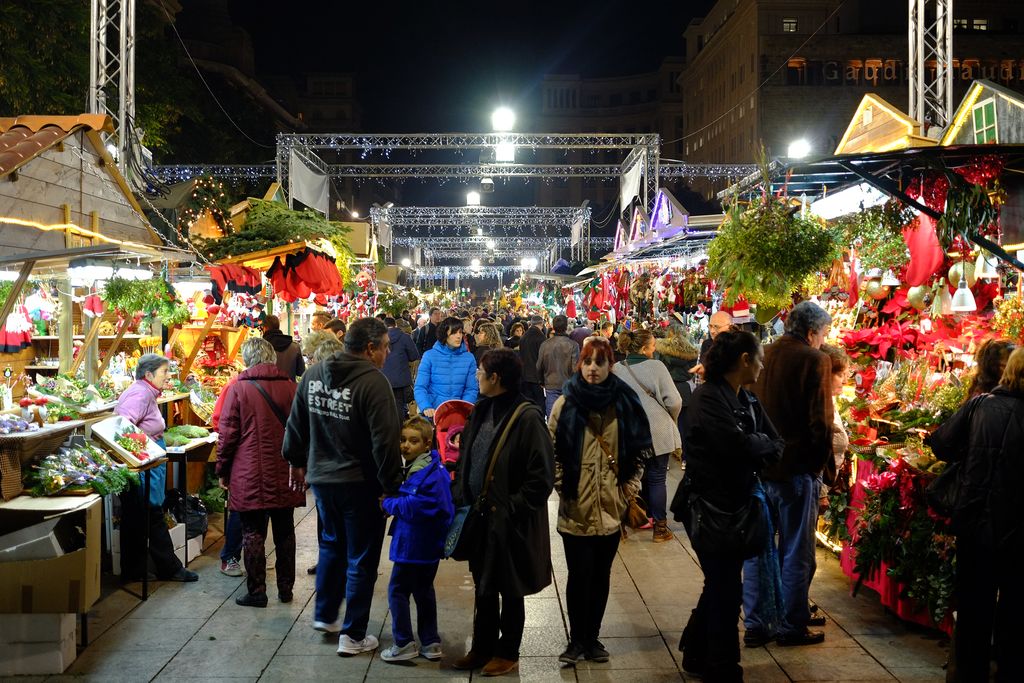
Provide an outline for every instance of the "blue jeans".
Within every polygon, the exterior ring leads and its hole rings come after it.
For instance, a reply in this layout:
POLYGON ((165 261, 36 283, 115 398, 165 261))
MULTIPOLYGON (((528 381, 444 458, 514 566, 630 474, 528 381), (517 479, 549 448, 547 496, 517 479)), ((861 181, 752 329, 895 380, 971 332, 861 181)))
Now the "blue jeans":
POLYGON ((670 454, 663 454, 652 457, 647 461, 642 478, 641 496, 647 504, 649 516, 656 521, 663 521, 667 519, 666 507, 667 503, 667 491, 666 486, 667 468, 670 454))
POLYGON ((562 394, 562 388, 554 389, 550 389, 544 388, 545 404, 545 416, 549 418, 553 406, 556 401, 562 394))
POLYGON ((392 618, 392 630, 395 644, 402 648, 414 640, 410 612, 410 595, 415 599, 417 611, 417 630, 422 647, 440 642, 438 631, 436 598, 433 584, 439 563, 420 564, 395 562, 388 588, 388 600, 392 618))
MULTIPOLYGON (((782 587, 783 614, 777 635, 799 634, 805 631, 811 615, 808 606, 810 584, 816 569, 815 542, 815 530, 818 512, 818 499, 821 483, 820 477, 803 473, 783 482, 765 481, 764 487, 770 511, 778 533, 778 550, 782 587)), ((760 616, 757 563, 755 558, 744 563, 743 605, 745 626, 748 630, 764 628, 767 620, 760 616)))
POLYGON ((337 619, 342 599, 347 602, 341 632, 354 640, 362 640, 366 633, 385 529, 385 520, 374 488, 365 482, 341 484, 312 484, 324 530, 319 539, 319 555, 316 577, 316 599, 314 620, 330 623, 337 619))
POLYGON ((239 512, 231 512, 225 508, 225 534, 224 543, 220 556, 221 562, 228 562, 232 560, 238 561, 241 557, 243 538, 241 516, 239 512))

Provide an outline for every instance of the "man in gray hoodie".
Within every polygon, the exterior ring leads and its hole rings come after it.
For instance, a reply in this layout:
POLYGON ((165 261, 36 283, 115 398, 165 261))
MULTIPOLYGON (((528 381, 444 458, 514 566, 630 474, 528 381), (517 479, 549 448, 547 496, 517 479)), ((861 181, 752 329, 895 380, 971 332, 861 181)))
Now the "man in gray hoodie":
POLYGON ((353 655, 377 649, 377 637, 366 633, 385 529, 385 517, 380 506, 381 496, 396 493, 402 481, 402 460, 399 450, 400 425, 391 385, 380 371, 389 352, 388 332, 382 320, 364 317, 349 326, 344 341, 345 350, 313 366, 303 375, 289 416, 282 451, 293 468, 293 486, 312 486, 323 528, 319 543, 316 585, 317 592, 313 628, 326 633, 340 633, 338 654, 353 655), (339 614, 342 598, 347 603, 343 621, 339 614))

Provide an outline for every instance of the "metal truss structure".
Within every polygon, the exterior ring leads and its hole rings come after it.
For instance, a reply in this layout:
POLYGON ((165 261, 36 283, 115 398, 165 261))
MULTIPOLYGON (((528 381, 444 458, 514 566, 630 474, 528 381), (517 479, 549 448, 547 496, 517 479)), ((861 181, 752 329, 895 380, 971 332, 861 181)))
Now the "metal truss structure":
POLYGON ((115 159, 121 174, 128 177, 129 160, 134 152, 134 137, 130 133, 135 117, 135 0, 92 0, 90 23, 90 77, 88 95, 88 108, 89 112, 109 115, 113 119, 114 133, 112 140, 116 150, 115 159))
MULTIPOLYGON (((305 160, 315 156, 333 177, 413 177, 417 178, 528 177, 563 177, 575 164, 555 164, 553 168, 545 170, 543 164, 413 164, 397 162, 398 168, 392 171, 389 163, 346 164, 332 167, 318 155, 323 152, 358 152, 363 161, 378 153, 386 160, 395 152, 453 151, 462 153, 474 150, 497 150, 502 147, 531 151, 592 152, 611 150, 627 151, 624 163, 617 168, 600 163, 600 172, 594 172, 590 177, 614 178, 642 163, 644 168, 640 199, 646 207, 652 203, 657 192, 659 180, 660 135, 647 133, 636 134, 434 133, 396 134, 298 134, 282 133, 277 136, 276 172, 278 181, 285 185, 291 152, 302 150, 305 160)), ((581 174, 587 165, 578 165, 579 174, 567 177, 588 177, 581 174)))
POLYGON ((577 219, 588 223, 592 217, 590 206, 568 208, 562 207, 521 207, 517 206, 501 207, 479 206, 447 207, 387 207, 373 206, 370 211, 371 222, 375 224, 386 223, 394 229, 407 228, 428 228, 441 227, 455 229, 499 229, 522 228, 561 228, 567 230, 577 219))
POLYGON ((954 113, 952 81, 953 77, 953 0, 908 0, 908 96, 910 117, 920 122, 941 128, 949 124, 954 113))
MULTIPOLYGON (((475 257, 482 259, 520 259, 525 256, 542 254, 554 246, 560 249, 570 245, 570 239, 565 237, 547 237, 541 244, 536 237, 491 237, 481 236, 459 237, 424 237, 402 236, 393 238, 392 245, 398 246, 422 248, 423 255, 430 260, 475 257)), ((614 239, 601 237, 592 241, 593 245, 611 247, 614 239)))
MULTIPOLYGON (((402 164, 328 165, 329 173, 335 177, 349 177, 357 179, 384 179, 399 180, 441 178, 467 181, 486 176, 497 178, 529 178, 548 179, 595 178, 610 181, 618 178, 621 169, 618 165, 602 164, 480 164, 402 164)), ((256 180, 276 178, 276 164, 239 165, 221 164, 195 164, 191 165, 159 165, 152 169, 157 178, 168 184, 186 181, 207 174, 223 180, 256 180)), ((753 164, 700 164, 674 163, 659 165, 659 178, 684 178, 741 179, 758 169, 753 164)))

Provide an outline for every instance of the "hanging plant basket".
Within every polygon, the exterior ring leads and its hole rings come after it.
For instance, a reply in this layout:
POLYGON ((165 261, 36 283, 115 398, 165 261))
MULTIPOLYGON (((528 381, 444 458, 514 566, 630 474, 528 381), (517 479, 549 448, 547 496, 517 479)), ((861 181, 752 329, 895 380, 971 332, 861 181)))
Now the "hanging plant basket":
POLYGON ((756 200, 743 211, 737 204, 732 207, 718 234, 709 246, 708 274, 723 288, 727 289, 726 302, 731 305, 740 294, 761 305, 772 307, 785 307, 790 304, 792 295, 809 275, 828 269, 837 253, 838 231, 810 218, 803 218, 781 199, 767 195, 756 200))

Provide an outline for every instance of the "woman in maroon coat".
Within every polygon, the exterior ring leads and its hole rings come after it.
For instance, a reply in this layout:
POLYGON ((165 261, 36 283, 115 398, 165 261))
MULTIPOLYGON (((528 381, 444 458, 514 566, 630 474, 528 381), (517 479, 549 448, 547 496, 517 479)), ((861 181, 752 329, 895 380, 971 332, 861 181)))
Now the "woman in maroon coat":
POLYGON ((304 487, 292 487, 288 462, 281 455, 285 424, 296 390, 296 383, 276 367, 275 349, 264 339, 254 338, 243 343, 241 351, 246 368, 226 390, 219 425, 217 472, 222 486, 230 491, 228 508, 240 515, 243 531, 243 555, 246 568, 248 593, 235 600, 241 606, 267 607, 265 542, 269 518, 275 541, 278 596, 282 603, 292 601, 295 573, 295 537, 292 509, 305 504, 304 487))

